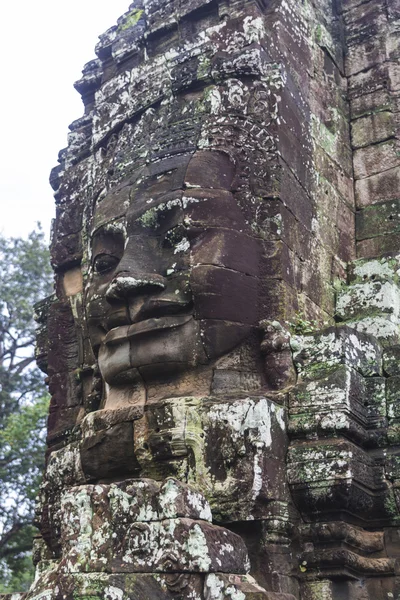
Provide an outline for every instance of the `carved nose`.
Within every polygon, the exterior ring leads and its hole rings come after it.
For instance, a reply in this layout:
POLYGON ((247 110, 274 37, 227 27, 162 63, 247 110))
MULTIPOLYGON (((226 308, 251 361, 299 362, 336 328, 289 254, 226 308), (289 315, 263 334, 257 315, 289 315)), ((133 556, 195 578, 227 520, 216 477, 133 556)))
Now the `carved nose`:
POLYGON ((112 280, 106 292, 107 299, 112 300, 121 299, 132 296, 158 292, 164 290, 166 286, 164 278, 160 275, 156 274, 142 274, 134 276, 121 273, 112 280))

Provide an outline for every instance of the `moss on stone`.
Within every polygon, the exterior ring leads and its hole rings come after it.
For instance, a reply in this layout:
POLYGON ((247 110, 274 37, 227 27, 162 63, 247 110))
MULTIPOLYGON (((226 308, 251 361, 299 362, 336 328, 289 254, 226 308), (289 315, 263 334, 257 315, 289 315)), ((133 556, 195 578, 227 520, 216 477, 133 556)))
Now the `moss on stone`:
POLYGON ((143 9, 135 9, 129 13, 124 19, 122 23, 120 24, 118 28, 118 32, 121 32, 135 26, 143 15, 144 11, 143 9))

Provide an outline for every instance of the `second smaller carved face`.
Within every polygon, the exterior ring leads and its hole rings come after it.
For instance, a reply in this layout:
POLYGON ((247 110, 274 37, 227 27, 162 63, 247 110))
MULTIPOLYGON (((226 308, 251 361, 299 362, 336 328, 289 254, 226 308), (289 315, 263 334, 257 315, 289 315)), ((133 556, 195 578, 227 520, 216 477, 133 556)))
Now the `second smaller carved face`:
POLYGON ((231 190, 234 169, 228 157, 219 152, 203 152, 189 158, 183 157, 161 161, 144 170, 134 183, 127 183, 105 197, 96 207, 91 247, 92 257, 90 279, 86 295, 86 311, 91 344, 97 355, 102 376, 109 385, 120 385, 138 380, 151 381, 166 373, 172 375, 208 362, 226 353, 247 337, 257 321, 257 280, 259 257, 258 243, 252 236, 231 190))

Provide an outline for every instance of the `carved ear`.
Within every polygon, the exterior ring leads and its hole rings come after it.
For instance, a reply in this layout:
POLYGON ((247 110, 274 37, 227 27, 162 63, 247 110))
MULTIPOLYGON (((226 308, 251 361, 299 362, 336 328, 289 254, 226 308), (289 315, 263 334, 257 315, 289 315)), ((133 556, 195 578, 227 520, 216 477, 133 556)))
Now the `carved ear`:
POLYGON ((51 304, 56 300, 55 293, 34 305, 34 318, 38 326, 36 332, 36 343, 35 356, 38 367, 45 373, 48 374, 48 356, 49 348, 48 325, 48 318, 51 304))
POLYGON ((290 346, 290 333, 277 321, 269 321, 265 320, 259 324, 264 332, 263 338, 261 344, 261 351, 264 357, 264 370, 266 377, 267 386, 271 389, 276 390, 285 388, 296 384, 297 378, 290 346))

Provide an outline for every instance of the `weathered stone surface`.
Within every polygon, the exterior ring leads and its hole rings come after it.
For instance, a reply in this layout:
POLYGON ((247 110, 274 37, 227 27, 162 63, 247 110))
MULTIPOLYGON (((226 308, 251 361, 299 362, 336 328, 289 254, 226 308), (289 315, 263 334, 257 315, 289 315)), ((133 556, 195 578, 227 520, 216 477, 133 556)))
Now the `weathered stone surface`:
POLYGON ((338 507, 352 515, 351 520, 364 525, 373 515, 378 521, 398 517, 398 509, 394 502, 393 492, 388 491, 384 482, 382 469, 374 465, 367 453, 364 452, 348 441, 331 439, 317 444, 297 444, 290 447, 288 459, 289 463, 288 472, 289 483, 297 505, 308 521, 312 520, 316 512, 320 513, 323 520, 329 519, 329 515, 334 515, 338 507))
POLYGON ((400 376, 400 346, 392 346, 387 348, 386 348, 383 354, 383 368, 386 375, 391 376, 400 376))
POLYGON ((399 196, 398 191, 400 169, 396 167, 375 175, 372 175, 355 183, 356 198, 357 204, 360 208, 384 201, 397 200, 399 196))
POLYGON ((392 112, 387 111, 382 111, 375 114, 358 119, 352 123, 352 143, 354 148, 364 147, 374 143, 382 142, 392 137, 395 131, 392 112))
POLYGON ((356 235, 358 240, 366 239, 378 236, 391 234, 399 232, 399 202, 393 200, 388 202, 374 205, 366 208, 357 214, 356 225, 356 235))
POLYGON ((353 368, 365 376, 381 374, 382 364, 382 355, 380 347, 374 338, 344 325, 339 327, 332 327, 312 335, 294 336, 291 341, 295 365, 302 379, 307 380, 318 379, 329 373, 339 365, 343 364, 353 368))
POLYGON ((345 366, 332 370, 329 375, 313 381, 298 385, 290 397, 290 429, 295 436, 307 436, 311 431, 323 435, 337 435, 345 432, 349 437, 364 441, 366 437, 366 430, 368 426, 368 414, 365 408, 366 393, 364 380, 360 374, 345 366))
POLYGON ((356 179, 362 179, 399 166, 400 162, 396 141, 391 140, 375 145, 369 146, 366 148, 361 148, 356 150, 354 156, 354 166, 356 179))
POLYGON ((397 351, 400 329, 398 201, 400 85, 397 0, 321 0, 317 2, 250 0, 135 0, 118 22, 99 38, 95 59, 86 65, 77 86, 85 105, 85 115, 70 126, 68 144, 51 176, 57 206, 52 245, 56 297, 39 308, 39 365, 48 372, 52 398, 48 426, 48 455, 37 518, 44 542, 34 551, 39 573, 28 600, 106 599, 265 600, 385 600, 398 596, 396 535, 400 520, 399 424, 397 351))
POLYGON ((376 311, 392 315, 397 319, 399 315, 400 307, 400 302, 399 288, 393 283, 389 281, 380 282, 376 280, 353 285, 347 290, 342 291, 338 298, 337 307, 338 315, 342 318, 350 318, 366 316, 376 311))

